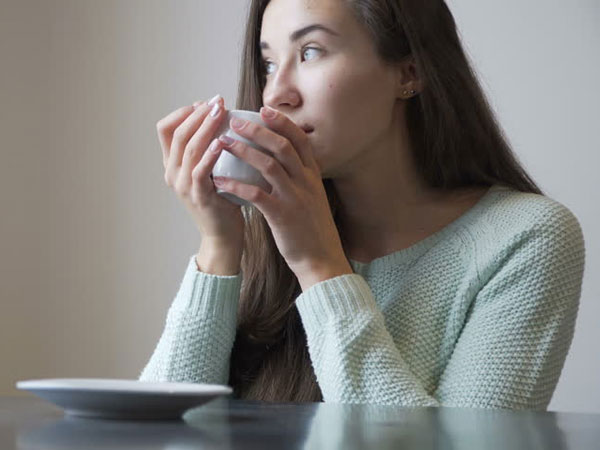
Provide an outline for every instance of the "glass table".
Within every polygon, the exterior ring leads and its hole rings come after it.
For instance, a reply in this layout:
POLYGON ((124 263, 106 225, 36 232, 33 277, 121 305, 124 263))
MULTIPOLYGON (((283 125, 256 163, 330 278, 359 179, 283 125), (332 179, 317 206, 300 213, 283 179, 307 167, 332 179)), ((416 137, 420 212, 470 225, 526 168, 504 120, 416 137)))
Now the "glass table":
POLYGON ((230 397, 222 397, 187 411, 180 421, 117 421, 66 417, 61 410, 43 400, 33 397, 0 397, 0 450, 23 449, 166 449, 170 450, 199 449, 345 449, 476 449, 501 450, 538 449, 600 449, 600 414, 589 414, 457 408, 405 408, 386 406, 321 403, 271 403, 237 400, 230 397))

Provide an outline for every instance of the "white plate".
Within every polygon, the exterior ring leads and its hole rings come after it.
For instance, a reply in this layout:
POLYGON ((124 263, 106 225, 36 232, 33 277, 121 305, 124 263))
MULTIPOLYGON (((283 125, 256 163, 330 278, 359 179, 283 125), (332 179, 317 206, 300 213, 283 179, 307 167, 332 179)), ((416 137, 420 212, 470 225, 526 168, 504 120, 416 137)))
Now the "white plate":
POLYGON ((19 381, 16 385, 18 389, 30 391, 38 396, 55 404, 65 410, 66 415, 107 419, 164 420, 179 419, 185 411, 209 401, 218 396, 232 394, 232 390, 230 386, 209 384, 158 382, 149 382, 134 380, 79 378, 77 379, 48 379, 19 381))

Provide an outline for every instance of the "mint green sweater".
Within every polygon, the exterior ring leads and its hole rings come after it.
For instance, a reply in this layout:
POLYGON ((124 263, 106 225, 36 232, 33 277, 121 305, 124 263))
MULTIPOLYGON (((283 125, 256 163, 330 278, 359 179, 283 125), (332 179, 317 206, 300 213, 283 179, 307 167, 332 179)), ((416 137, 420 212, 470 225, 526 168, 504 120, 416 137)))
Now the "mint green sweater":
MULTIPOLYGON (((412 246, 365 263, 350 261, 354 272, 317 283, 299 295, 296 302, 306 334, 310 357, 325 402, 360 403, 406 406, 447 406, 545 410, 556 386, 572 339, 578 309, 585 258, 584 239, 578 220, 564 205, 545 196, 522 193, 496 184, 468 211, 441 230, 412 246)), ((178 292, 168 312, 165 328, 152 356, 138 378, 142 381, 165 381, 228 384, 230 352, 234 341, 242 272, 236 276, 217 276, 199 272, 193 255, 190 259, 178 292)))

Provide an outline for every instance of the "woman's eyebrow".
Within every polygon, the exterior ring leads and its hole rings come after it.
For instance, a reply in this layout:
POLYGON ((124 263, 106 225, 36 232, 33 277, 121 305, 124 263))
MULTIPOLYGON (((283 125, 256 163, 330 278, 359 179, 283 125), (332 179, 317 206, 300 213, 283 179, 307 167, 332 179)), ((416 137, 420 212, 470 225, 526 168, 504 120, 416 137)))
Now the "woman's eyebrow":
MULTIPOLYGON (((321 24, 312 24, 302 28, 292 33, 289 38, 290 42, 291 43, 295 42, 303 36, 309 33, 314 31, 319 30, 323 31, 335 36, 339 36, 339 34, 333 30, 321 24)), ((260 47, 262 50, 269 49, 269 45, 265 42, 260 42, 260 47)))

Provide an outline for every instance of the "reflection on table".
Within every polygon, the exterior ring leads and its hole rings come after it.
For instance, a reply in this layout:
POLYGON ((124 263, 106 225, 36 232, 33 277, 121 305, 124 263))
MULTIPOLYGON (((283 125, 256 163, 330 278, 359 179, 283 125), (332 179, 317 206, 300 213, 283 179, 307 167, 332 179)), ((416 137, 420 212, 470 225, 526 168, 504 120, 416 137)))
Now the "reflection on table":
POLYGON ((320 403, 271 403, 244 401, 224 397, 187 411, 181 421, 118 421, 76 418, 64 416, 61 410, 35 398, 0 397, 0 444, 2 449, 122 449, 132 448, 181 450, 201 448, 214 449, 263 449, 267 448, 306 449, 451 449, 597 449, 600 441, 600 415, 564 413, 452 408, 400 408, 387 406, 320 403))

